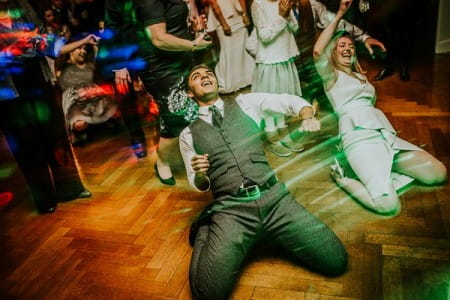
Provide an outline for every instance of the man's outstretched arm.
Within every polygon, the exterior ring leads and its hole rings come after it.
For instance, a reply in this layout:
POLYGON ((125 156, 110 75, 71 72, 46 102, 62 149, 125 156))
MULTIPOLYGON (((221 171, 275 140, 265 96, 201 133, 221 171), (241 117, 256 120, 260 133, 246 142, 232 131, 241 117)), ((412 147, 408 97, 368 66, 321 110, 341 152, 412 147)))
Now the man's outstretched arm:
POLYGON ((210 181, 207 175, 206 175, 209 168, 208 154, 202 155, 198 155, 194 149, 192 135, 190 131, 189 126, 180 133, 179 142, 180 152, 182 156, 184 163, 186 171, 189 184, 197 191, 202 192, 207 192, 210 188, 210 181))

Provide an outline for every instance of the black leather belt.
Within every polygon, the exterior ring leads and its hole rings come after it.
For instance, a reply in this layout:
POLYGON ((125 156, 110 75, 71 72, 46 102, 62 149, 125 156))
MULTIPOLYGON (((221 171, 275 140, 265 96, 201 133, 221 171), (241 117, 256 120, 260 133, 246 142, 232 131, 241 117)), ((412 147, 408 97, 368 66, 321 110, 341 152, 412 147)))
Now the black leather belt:
POLYGON ((238 191, 236 195, 236 196, 240 198, 247 197, 254 197, 258 196, 264 191, 269 189, 277 183, 278 181, 277 177, 274 175, 262 185, 257 185, 257 184, 246 186, 243 185, 238 191))

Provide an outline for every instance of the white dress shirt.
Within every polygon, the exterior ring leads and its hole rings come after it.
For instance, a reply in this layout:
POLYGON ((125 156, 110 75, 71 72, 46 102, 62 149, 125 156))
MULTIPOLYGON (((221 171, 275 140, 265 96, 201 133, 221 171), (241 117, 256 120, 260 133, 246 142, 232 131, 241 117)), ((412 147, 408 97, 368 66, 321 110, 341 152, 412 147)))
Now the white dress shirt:
MULTIPOLYGON (((307 101, 300 97, 292 95, 284 94, 258 93, 250 93, 246 94, 241 94, 236 97, 236 101, 244 113, 254 120, 260 128, 261 120, 269 116, 298 116, 300 111, 305 107, 312 107, 307 101)), ((194 144, 190 128, 186 127, 180 134, 179 141, 180 150, 185 166, 189 183, 195 190, 200 191, 194 184, 195 173, 191 165, 191 160, 193 156, 197 154, 194 148, 194 144)), ((209 106, 199 106, 199 118, 212 125, 212 114, 209 110, 209 106)), ((219 110, 224 118, 224 104, 223 100, 219 98, 214 104, 219 110)))
MULTIPOLYGON (((311 5, 314 19, 317 27, 321 29, 325 29, 335 18, 336 14, 332 12, 327 10, 326 6, 322 3, 316 0, 310 0, 311 5)), ((370 37, 370 36, 357 26, 352 24, 345 20, 341 19, 338 24, 336 31, 344 30, 350 33, 355 40, 359 41, 364 43, 366 39, 370 37)))

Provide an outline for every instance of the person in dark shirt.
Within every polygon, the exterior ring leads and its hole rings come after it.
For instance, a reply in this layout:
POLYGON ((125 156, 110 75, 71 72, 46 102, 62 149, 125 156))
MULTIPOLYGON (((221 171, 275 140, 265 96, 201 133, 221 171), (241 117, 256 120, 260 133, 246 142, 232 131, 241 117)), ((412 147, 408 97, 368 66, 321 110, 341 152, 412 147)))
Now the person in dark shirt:
POLYGON ((41 34, 43 29, 43 24, 29 3, 24 0, 0 0, 0 127, 4 134, 29 187, 39 213, 54 213, 58 202, 77 198, 90 197, 91 193, 84 188, 78 173, 68 139, 61 108, 56 103, 50 81, 50 71, 45 56, 56 56, 60 53, 68 52, 83 44, 96 42, 89 37, 80 41, 63 46, 54 36, 41 34))
MULTIPOLYGON (((174 185, 176 181, 171 172, 170 163, 172 154, 167 150, 176 145, 178 135, 196 116, 196 104, 187 97, 183 85, 184 77, 193 65, 193 51, 204 49, 211 45, 211 42, 204 39, 204 34, 199 34, 196 38, 189 32, 187 22, 189 11, 188 7, 183 0, 136 0, 136 14, 141 26, 146 30, 149 37, 148 44, 150 53, 144 57, 148 67, 145 71, 138 73, 148 91, 159 104, 160 120, 160 137, 159 146, 157 151, 158 157, 154 167, 157 175, 163 184, 174 185)), ((204 26, 202 17, 193 16, 194 24, 194 30, 200 30, 204 26)))

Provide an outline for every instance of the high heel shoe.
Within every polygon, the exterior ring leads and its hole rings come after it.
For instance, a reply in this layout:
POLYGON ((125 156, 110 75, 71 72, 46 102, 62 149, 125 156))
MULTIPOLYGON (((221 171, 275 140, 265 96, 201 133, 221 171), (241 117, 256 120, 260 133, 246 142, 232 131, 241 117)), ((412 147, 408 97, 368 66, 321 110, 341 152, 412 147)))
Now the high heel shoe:
POLYGON ((172 176, 169 178, 165 179, 161 178, 161 177, 158 170, 157 163, 154 164, 154 169, 157 176, 161 183, 162 183, 166 185, 170 185, 172 186, 176 184, 176 181, 174 177, 172 176))
POLYGON ((330 168, 330 174, 334 181, 340 186, 344 184, 346 180, 346 177, 343 169, 336 158, 334 158, 335 164, 331 165, 330 168))

